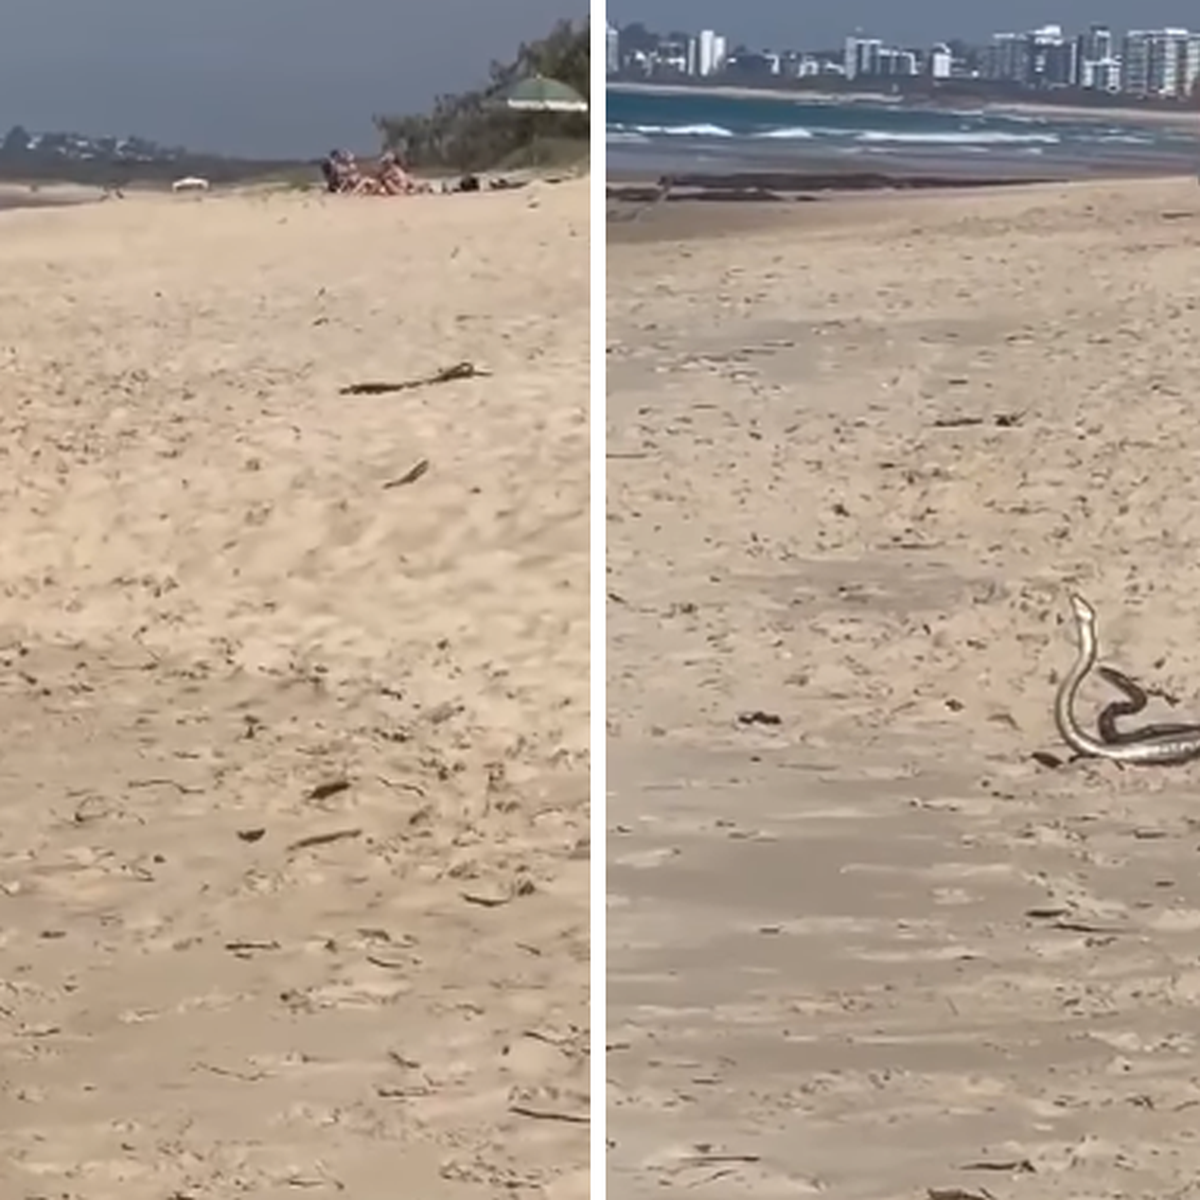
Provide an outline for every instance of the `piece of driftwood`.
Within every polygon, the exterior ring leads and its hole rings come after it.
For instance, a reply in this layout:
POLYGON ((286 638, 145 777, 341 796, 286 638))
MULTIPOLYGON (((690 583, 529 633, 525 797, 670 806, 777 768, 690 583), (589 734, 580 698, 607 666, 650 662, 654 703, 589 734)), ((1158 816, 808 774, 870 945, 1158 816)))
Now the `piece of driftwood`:
POLYGON ((489 376, 490 372, 478 367, 472 362, 465 360, 431 374, 397 382, 379 381, 367 381, 349 384, 338 390, 340 395, 378 395, 404 391, 459 380, 489 376))
POLYGON ((385 490, 413 484, 423 477, 428 471, 430 467, 429 459, 422 459, 401 476, 386 481, 382 486, 385 490))
POLYGON ((934 419, 932 423, 932 428, 943 429, 951 429, 982 426, 989 423, 998 428, 1014 428, 1021 424, 1024 413, 998 413, 989 419, 981 416, 963 415, 947 416, 934 419))

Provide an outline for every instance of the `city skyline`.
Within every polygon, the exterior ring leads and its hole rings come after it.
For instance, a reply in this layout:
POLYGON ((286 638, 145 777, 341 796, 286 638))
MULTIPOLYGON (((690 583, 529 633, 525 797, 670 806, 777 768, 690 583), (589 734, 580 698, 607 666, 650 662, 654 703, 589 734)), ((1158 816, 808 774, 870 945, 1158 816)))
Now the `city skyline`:
POLYGON ((648 78, 705 78, 764 83, 772 80, 865 82, 911 87, 926 79, 936 87, 958 84, 1015 87, 1045 93, 1068 89, 1153 100, 1190 102, 1200 89, 1200 33, 1176 26, 1155 30, 1120 30, 1093 21, 1085 30, 1073 30, 1054 23, 1031 29, 993 32, 983 43, 945 37, 921 47, 912 42, 889 44, 872 32, 857 31, 844 37, 841 52, 825 46, 743 47, 718 30, 705 29, 694 35, 675 30, 665 35, 627 26, 624 33, 609 25, 606 46, 606 66, 610 77, 628 72, 648 78))
POLYGON ((164 144, 255 157, 313 157, 343 143, 361 149, 374 145, 373 114, 423 111, 437 94, 470 88, 485 80, 491 61, 512 58, 521 42, 541 37, 560 19, 586 20, 587 7, 576 0, 496 0, 484 6, 473 0, 439 0, 438 4, 408 5, 401 15, 392 0, 343 0, 335 6, 320 0, 211 0, 205 5, 162 4, 159 0, 54 0, 8 0, 4 8, 5 33, 0 42, 0 125, 104 135, 138 134, 164 144))
POLYGON ((951 37, 982 43, 995 32, 1031 29, 1054 23, 1080 32, 1092 24, 1107 24, 1116 31, 1188 26, 1199 22, 1195 12, 1189 17, 1179 0, 1148 0, 1138 6, 1107 0, 1018 0, 1005 6, 1001 14, 981 8, 969 15, 948 0, 917 0, 902 8, 884 0, 854 0, 834 8, 808 0, 743 0, 735 6, 719 0, 630 0, 628 13, 610 0, 608 20, 619 26, 638 22, 658 31, 711 28, 724 31, 731 45, 742 44, 754 49, 803 45, 808 48, 835 49, 857 30, 896 45, 930 45, 951 37))

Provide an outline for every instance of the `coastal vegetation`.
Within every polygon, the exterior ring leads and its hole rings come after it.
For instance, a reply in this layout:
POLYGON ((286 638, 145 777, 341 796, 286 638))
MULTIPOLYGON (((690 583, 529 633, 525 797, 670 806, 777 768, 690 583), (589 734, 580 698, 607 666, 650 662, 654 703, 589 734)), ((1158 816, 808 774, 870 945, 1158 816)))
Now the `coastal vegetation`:
POLYGON ((521 45, 513 61, 492 63, 487 81, 475 90, 438 96, 428 113, 374 117, 385 150, 396 150, 412 168, 474 170, 538 162, 586 159, 589 150, 589 115, 510 111, 498 100, 504 91, 519 80, 535 74, 567 84, 587 100, 590 86, 590 42, 588 25, 562 20, 545 38, 521 45))

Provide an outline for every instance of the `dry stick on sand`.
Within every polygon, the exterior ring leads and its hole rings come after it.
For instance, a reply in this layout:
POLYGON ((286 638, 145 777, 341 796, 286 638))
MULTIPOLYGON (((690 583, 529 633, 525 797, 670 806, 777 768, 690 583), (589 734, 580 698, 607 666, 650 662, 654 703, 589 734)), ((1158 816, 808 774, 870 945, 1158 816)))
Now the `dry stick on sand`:
POLYGON ((940 417, 933 420, 932 427, 939 429, 950 429, 980 426, 990 423, 998 428, 1013 428, 1019 425, 1023 419, 1024 413, 1000 413, 993 416, 989 422, 987 418, 980 416, 961 415, 940 417))
POLYGON ((359 828, 346 828, 307 836, 294 841, 287 846, 287 851, 291 853, 322 846, 345 840, 356 839, 362 836, 363 830, 359 828))
POLYGON ((472 363, 465 360, 431 374, 397 382, 369 381, 351 384, 340 388, 339 395, 377 395, 408 390, 459 380, 489 376, 491 372, 477 367, 472 363))
POLYGON ((384 490, 408 485, 416 482, 426 474, 430 466, 429 460, 421 459, 403 475, 387 481, 382 485, 384 490))
POLYGON ((539 1107, 523 1102, 517 1102, 509 1104, 509 1111, 514 1114, 537 1120, 555 1121, 573 1124, 590 1124, 590 1119, 588 1114, 563 1111, 539 1107))

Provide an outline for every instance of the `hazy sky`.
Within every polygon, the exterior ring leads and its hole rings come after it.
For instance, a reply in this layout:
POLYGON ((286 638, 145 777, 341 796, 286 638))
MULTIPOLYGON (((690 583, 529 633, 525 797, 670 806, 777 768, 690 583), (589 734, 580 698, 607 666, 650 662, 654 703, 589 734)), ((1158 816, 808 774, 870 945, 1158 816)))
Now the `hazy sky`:
POLYGON ((1007 0, 1004 5, 964 4, 948 0, 839 0, 838 4, 823 0, 607 0, 608 18, 619 25, 639 20, 654 30, 712 28, 752 47, 776 46, 833 47, 857 27, 891 41, 920 44, 948 37, 982 38, 994 31, 1031 28, 1053 22, 1076 28, 1095 22, 1111 24, 1115 29, 1199 25, 1194 4, 1186 0, 1139 0, 1137 4, 1112 0, 1007 0))
POLYGON ((460 90, 484 81, 491 59, 509 60, 520 42, 545 34, 557 19, 586 17, 587 0, 0 0, 0 133, 18 122, 31 129, 143 135, 165 143, 232 153, 315 157, 338 145, 371 149, 377 142, 370 121, 375 112, 420 111, 439 92, 460 90))

